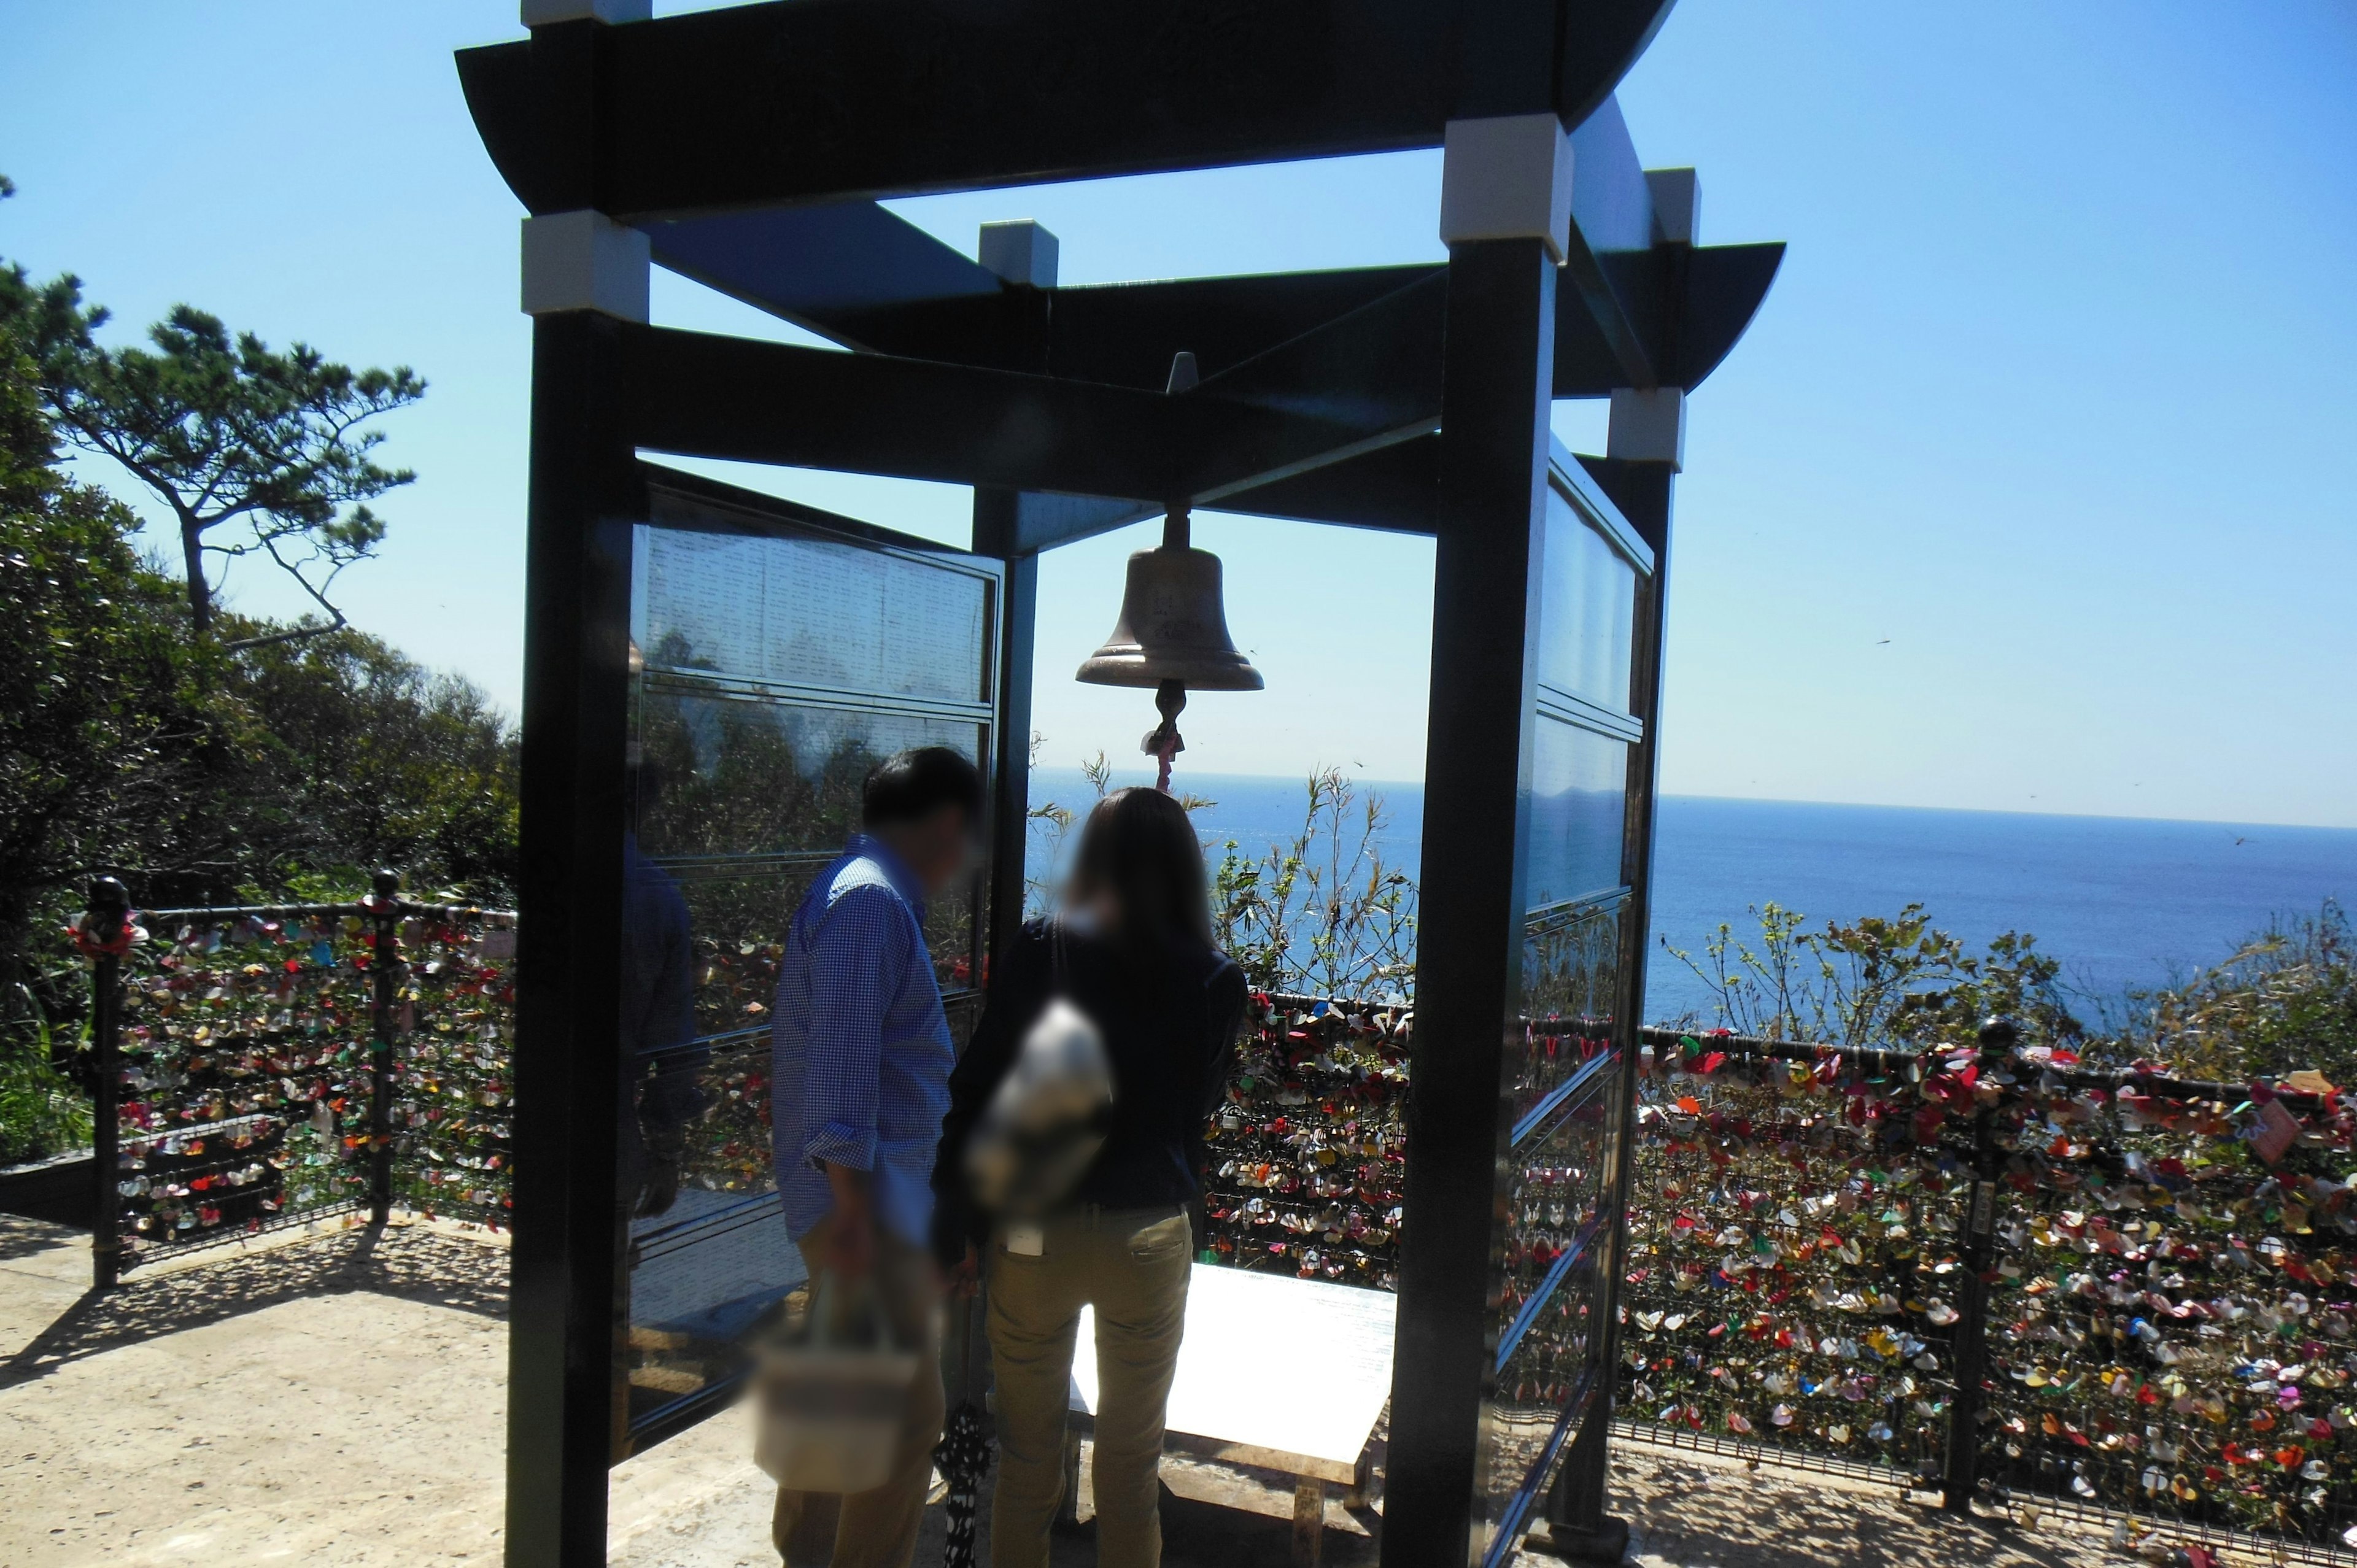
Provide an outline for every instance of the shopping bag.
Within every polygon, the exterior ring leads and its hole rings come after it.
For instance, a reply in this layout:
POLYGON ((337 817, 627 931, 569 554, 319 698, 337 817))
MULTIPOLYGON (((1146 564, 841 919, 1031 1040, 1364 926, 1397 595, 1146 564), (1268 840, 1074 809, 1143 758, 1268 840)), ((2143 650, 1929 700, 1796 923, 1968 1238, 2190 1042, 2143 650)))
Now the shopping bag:
POLYGON ((920 1365, 920 1353, 897 1344, 866 1282, 844 1283, 831 1271, 822 1273, 814 1287, 811 1307, 800 1326, 767 1338, 757 1350, 753 1403, 757 1414, 756 1463, 782 1487, 795 1491, 852 1493, 867 1491, 888 1480, 920 1365))

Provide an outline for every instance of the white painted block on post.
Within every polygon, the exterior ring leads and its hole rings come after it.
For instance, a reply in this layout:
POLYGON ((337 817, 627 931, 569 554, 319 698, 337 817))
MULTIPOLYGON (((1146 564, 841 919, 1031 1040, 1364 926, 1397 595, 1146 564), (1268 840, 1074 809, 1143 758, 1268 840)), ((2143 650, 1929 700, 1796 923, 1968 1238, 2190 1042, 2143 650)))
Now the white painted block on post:
POLYGON ((1615 389, 1610 396, 1607 454, 1611 458, 1669 463, 1674 470, 1682 470, 1684 430, 1684 392, 1679 388, 1664 387, 1650 390, 1615 389))
POLYGON ((1645 176, 1653 209, 1656 238, 1659 242, 1692 244, 1697 241, 1699 209, 1699 191, 1697 171, 1691 167, 1646 170, 1645 176))
POLYGON ((591 209, 528 217, 523 220, 522 308, 530 317, 587 308, 640 323, 649 320, 651 250, 648 236, 591 209))
POLYGON ((651 20, 653 0, 521 0, 521 18, 526 27, 580 19, 593 19, 609 23, 621 23, 651 20))
POLYGON ((1037 287, 1052 287, 1056 285, 1060 248, 1058 237, 1033 220, 986 222, 981 225, 977 258, 983 267, 1008 281, 1037 287))
POLYGON ((1452 121, 1446 126, 1440 237, 1446 243, 1500 239, 1540 239, 1558 265, 1564 261, 1571 225, 1573 156, 1569 139, 1553 113, 1452 121))

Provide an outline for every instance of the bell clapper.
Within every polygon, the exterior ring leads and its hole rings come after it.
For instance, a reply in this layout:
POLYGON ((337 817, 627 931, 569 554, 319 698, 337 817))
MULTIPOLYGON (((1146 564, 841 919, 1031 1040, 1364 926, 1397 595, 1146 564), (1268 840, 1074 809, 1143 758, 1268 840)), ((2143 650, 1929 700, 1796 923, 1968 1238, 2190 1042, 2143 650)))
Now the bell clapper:
POLYGON ((1177 718, 1186 703, 1186 690, 1183 682, 1165 679, 1158 686, 1156 698, 1157 710, 1161 715, 1161 723, 1143 738, 1141 749, 1157 759, 1158 768, 1157 788, 1165 794, 1169 793, 1173 758, 1186 747, 1177 725, 1177 718))

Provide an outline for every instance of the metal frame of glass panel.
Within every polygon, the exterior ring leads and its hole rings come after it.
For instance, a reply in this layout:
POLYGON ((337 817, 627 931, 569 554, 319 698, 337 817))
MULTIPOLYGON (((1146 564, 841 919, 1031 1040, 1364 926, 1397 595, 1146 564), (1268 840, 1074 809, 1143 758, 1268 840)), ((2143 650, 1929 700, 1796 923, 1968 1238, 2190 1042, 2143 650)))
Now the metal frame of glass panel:
MULTIPOLYGON (((1625 1194, 1618 1174, 1626 1151, 1621 1100, 1635 1019, 1624 1015, 1620 969, 1643 949, 1642 900, 1628 879, 1631 756, 1648 736, 1635 684, 1640 607, 1652 602, 1656 554, 1584 472, 1550 449, 1538 579, 1539 630, 1534 682, 1533 827, 1527 868, 1523 1015, 1534 1061, 1543 1050, 1556 1062, 1558 1083, 1512 1123, 1506 1140, 1507 1222, 1485 1469, 1485 1565, 1511 1557, 1521 1529, 1554 1478, 1566 1446, 1587 1427, 1600 1434, 1611 1418, 1603 1325, 1617 1313, 1617 1244, 1625 1194), (1556 1251, 1550 1268, 1534 1282, 1517 1278, 1521 1225, 1537 1226, 1556 1251), (1573 1203, 1558 1218, 1559 1172, 1577 1172, 1573 1203), (1534 1184, 1548 1195, 1539 1201, 1522 1197, 1534 1184)), ((1508 1092, 1518 1103, 1528 1092, 1519 1081, 1508 1092)))
MULTIPOLYGON (((1018 917, 1038 554, 1174 504, 1428 534, 1436 539, 1434 642, 1406 1216, 1383 1556, 1391 1564, 1479 1563, 1545 1501, 1559 1545, 1601 1530, 1602 1434, 1613 1342, 1637 999, 1641 996, 1672 455, 1571 458, 1546 435, 1549 399, 1695 386, 1732 349, 1775 275, 1781 246, 1693 244, 1690 183, 1644 171, 1610 91, 1660 26, 1668 0, 1607 0, 1244 7, 1210 17, 1184 3, 955 7, 918 0, 791 0, 649 19, 642 0, 535 0, 530 40, 461 52, 460 78, 488 151, 546 240, 582 263, 533 306, 507 1554, 519 1566, 603 1562, 607 1464, 634 1440, 614 1374, 628 1355, 630 1279, 619 1216, 628 871, 615 848, 638 818, 629 758, 646 693, 931 720, 965 704, 767 667, 728 678, 632 653, 632 588, 657 494, 693 487, 643 467, 641 451, 973 485, 975 552, 1001 566, 989 666, 996 855, 985 905, 992 937, 1018 917), (1034 264, 985 266, 877 205, 891 196, 1440 145, 1453 123, 1544 113, 1566 129, 1578 170, 1567 220, 1543 237, 1458 240, 1446 263, 1065 288, 1034 264), (601 269, 635 253, 854 351, 660 329, 601 269), (1570 607, 1577 637, 1567 663, 1545 656, 1546 617, 1570 607), (1173 394, 1168 371, 1178 351, 1196 356, 1200 384, 1173 394), (1569 553, 1549 545, 1550 511, 1577 514, 1569 553), (1653 561, 1623 609, 1619 566, 1653 561), (1628 695, 1612 700, 1626 640, 1628 695)), ((684 884, 701 855, 756 853, 718 834, 661 869, 684 884)), ((822 845, 764 849, 773 883, 822 845)), ((928 547, 804 516, 884 547, 928 547)), ((678 1422, 642 1409, 636 1441, 678 1422)))

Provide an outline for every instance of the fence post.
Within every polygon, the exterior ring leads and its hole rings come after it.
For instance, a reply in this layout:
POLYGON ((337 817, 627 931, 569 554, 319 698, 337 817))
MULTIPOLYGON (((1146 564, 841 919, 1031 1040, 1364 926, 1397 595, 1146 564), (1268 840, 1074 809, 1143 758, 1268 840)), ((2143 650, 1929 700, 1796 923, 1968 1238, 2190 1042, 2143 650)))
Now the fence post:
POLYGON ((369 1195, 371 1224, 382 1226, 389 1220, 392 1197, 393 1058, 400 970, 398 873, 382 868, 372 875, 372 896, 367 904, 373 920, 371 1082, 369 1119, 370 1141, 369 1195))
POLYGON ((119 1129, 120 1069, 119 1040, 121 961, 131 937, 128 896, 120 880, 102 876, 91 884, 88 907, 80 927, 79 943, 92 961, 91 1020, 91 1065, 93 1197, 92 1219, 93 1288, 103 1292, 119 1283, 122 1258, 119 1129))
MULTIPOLYGON (((1963 1222, 1960 1254, 1962 1267, 1953 1351, 1956 1389, 1950 1406, 1942 1503, 1949 1513, 1967 1514, 1977 1486, 1979 1427, 1986 1365, 1986 1275, 1993 1265, 1994 1219, 1997 1169, 1992 1124, 1995 1110, 1984 1106, 1974 1113, 1972 1134, 1972 1186, 1963 1222)), ((1986 1073, 1992 1061, 2008 1054, 2018 1040, 2018 1031, 2008 1020, 1991 1018, 1980 1026, 1981 1069, 1986 1073)))

